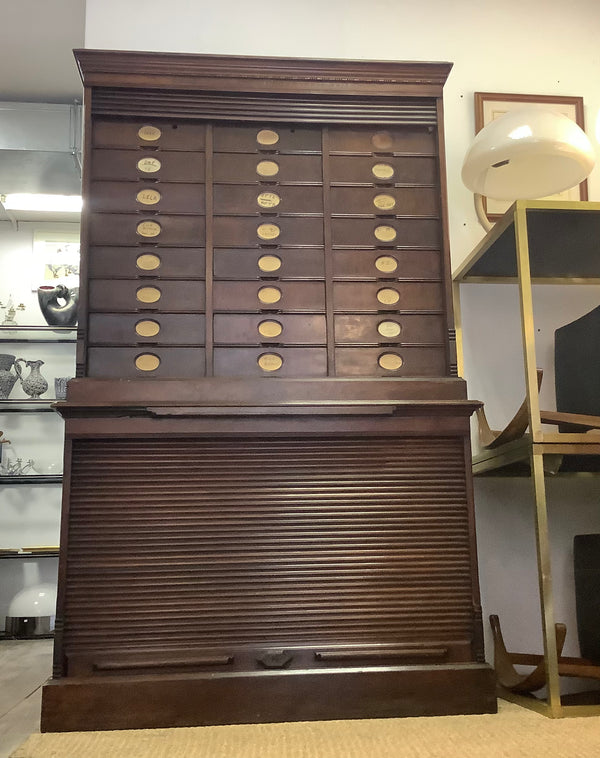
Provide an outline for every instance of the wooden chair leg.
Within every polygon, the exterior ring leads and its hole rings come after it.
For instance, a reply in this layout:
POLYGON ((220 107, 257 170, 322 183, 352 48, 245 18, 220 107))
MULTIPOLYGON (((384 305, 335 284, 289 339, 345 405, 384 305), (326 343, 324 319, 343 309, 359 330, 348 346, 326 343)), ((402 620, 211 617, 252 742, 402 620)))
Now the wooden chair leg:
MULTIPOLYGON (((531 693, 544 687, 546 683, 546 669, 543 655, 512 654, 507 651, 503 638, 498 615, 490 615, 490 621, 494 643, 494 667, 499 683, 505 688, 517 693, 531 693), (514 667, 513 663, 518 663, 535 666, 534 670, 527 674, 519 674, 514 667)), ((561 656, 566 636, 566 625, 557 623, 555 626, 556 636, 557 656, 561 656)))

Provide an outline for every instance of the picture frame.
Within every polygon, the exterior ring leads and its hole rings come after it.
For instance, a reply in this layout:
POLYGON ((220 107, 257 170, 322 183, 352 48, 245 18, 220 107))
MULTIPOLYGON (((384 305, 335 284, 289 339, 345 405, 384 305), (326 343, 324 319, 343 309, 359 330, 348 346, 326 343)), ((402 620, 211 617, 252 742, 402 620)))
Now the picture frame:
MULTIPOLYGON (((575 121, 584 130, 584 112, 583 97, 574 96, 537 95, 478 92, 474 92, 475 120, 475 134, 492 121, 507 112, 518 109, 526 105, 538 105, 542 107, 548 107, 563 114, 575 121)), ((588 189, 587 180, 583 180, 579 185, 543 199, 549 199, 563 201, 588 200, 588 189)), ((484 197, 483 201, 486 214, 490 221, 498 221, 513 202, 508 200, 500 200, 484 197)))
POLYGON ((79 283, 80 249, 79 231, 55 231, 35 230, 33 240, 33 261, 31 281, 31 291, 36 291, 39 286, 46 284, 62 284, 68 287, 77 287, 79 283))

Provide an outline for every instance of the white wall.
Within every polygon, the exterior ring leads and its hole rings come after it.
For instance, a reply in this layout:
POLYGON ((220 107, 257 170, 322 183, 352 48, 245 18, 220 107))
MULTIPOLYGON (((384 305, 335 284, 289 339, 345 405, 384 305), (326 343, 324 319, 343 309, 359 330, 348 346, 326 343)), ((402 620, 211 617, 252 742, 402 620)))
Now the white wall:
MULTIPOLYGON (((461 161, 474 133, 473 91, 583 96, 587 130, 598 155, 600 134, 600 17, 597 0, 507 0, 491 3, 480 0, 279 0, 275 3, 258 5, 242 0, 219 3, 190 0, 148 0, 142 5, 132 0, 87 0, 85 45, 89 48, 147 50, 178 52, 365 59, 452 61, 454 66, 444 91, 451 253, 455 268, 484 235, 475 218, 472 196, 460 182, 461 161)), ((484 619, 491 611, 501 614, 509 641, 522 650, 541 650, 529 487, 528 481, 477 481, 478 532, 484 619)), ((466 335, 466 373, 471 395, 487 402, 493 422, 500 425, 511 416, 523 395, 515 293, 505 288, 472 289, 464 295, 463 312, 466 335), (517 330, 504 340, 501 329, 516 322, 517 330)), ((568 648, 573 651, 575 626, 572 597, 571 530, 600 531, 597 482, 584 486, 551 485, 558 492, 551 507, 558 528, 553 529, 554 561, 559 617, 570 626, 568 648)), ((552 402, 551 339, 555 323, 565 323, 598 303, 600 292, 580 287, 556 300, 554 292, 541 295, 541 314, 550 318, 540 326, 540 348, 545 360, 547 405, 552 402)), ((600 171, 598 166, 589 178, 590 199, 600 200, 600 171)))
MULTIPOLYGON (((203 0, 145 0, 142 10, 137 0, 87 0, 85 44, 87 48, 147 50, 178 52, 365 59, 449 61, 455 63, 444 91, 451 247, 455 265, 463 259, 482 235, 472 207, 472 196, 460 182, 461 162, 474 132, 473 91, 584 96, 587 131, 592 138, 600 109, 600 17, 597 0, 505 0, 493 3, 480 0, 283 0, 259 5, 243 0, 216 3, 203 0)), ((596 168, 589 181, 592 199, 600 197, 600 168, 596 168)), ((593 143, 600 156, 597 135, 593 143)))

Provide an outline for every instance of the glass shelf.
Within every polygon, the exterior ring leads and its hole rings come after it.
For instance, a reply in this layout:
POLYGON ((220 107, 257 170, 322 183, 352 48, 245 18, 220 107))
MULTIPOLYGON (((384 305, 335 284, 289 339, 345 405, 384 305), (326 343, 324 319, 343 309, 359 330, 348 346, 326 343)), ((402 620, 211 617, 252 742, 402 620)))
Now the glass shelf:
POLYGON ((18 325, 14 326, 0 326, 0 343, 76 343, 76 337, 77 327, 63 327, 43 325, 18 325))
POLYGON ((26 474, 24 475, 0 475, 0 485, 9 485, 13 484, 18 485, 58 484, 63 482, 63 474, 26 474))
POLYGON ((24 559, 56 557, 59 557, 59 550, 48 550, 44 551, 32 551, 10 552, 4 552, 0 551, 0 559, 24 559))
POLYGON ((0 400, 0 413, 29 412, 55 412, 51 405, 58 402, 57 398, 42 399, 8 399, 0 400))

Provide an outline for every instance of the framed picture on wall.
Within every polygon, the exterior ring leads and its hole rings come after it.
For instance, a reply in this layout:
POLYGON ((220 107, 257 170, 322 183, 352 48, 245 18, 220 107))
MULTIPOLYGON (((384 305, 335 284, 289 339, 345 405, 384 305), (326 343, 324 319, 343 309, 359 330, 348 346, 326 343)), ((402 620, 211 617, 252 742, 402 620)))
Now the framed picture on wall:
MULTIPOLYGON (((482 128, 495 119, 507 112, 519 109, 525 106, 534 105, 557 111, 573 120, 584 130, 584 113, 583 98, 575 96, 560 96, 474 92, 475 116, 475 133, 479 132, 482 128)), ((544 199, 565 201, 572 200, 588 200, 587 179, 580 184, 569 189, 544 199)), ((499 219, 510 206, 512 201, 489 198, 484 198, 484 206, 486 214, 491 221, 499 219)))
POLYGON ((76 287, 79 283, 80 249, 79 232, 43 231, 37 229, 34 233, 33 246, 33 260, 31 286, 32 291, 36 291, 39 286, 51 284, 55 285, 62 284, 68 287, 76 287))

